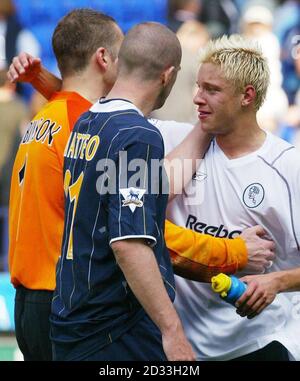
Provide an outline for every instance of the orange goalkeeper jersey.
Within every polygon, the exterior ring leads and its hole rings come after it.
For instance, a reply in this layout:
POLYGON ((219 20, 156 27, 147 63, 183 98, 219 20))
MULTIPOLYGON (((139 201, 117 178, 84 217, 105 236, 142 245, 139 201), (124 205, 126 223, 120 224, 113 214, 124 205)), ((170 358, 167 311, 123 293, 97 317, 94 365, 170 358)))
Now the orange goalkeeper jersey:
POLYGON ((60 253, 60 249, 63 231, 64 215, 63 170, 63 156, 65 147, 71 131, 78 117, 90 107, 90 102, 73 92, 60 92, 54 94, 50 100, 33 119, 30 123, 26 132, 21 141, 15 161, 12 175, 9 212, 9 268, 12 282, 14 286, 22 285, 28 289, 49 290, 55 290, 55 266, 60 253))

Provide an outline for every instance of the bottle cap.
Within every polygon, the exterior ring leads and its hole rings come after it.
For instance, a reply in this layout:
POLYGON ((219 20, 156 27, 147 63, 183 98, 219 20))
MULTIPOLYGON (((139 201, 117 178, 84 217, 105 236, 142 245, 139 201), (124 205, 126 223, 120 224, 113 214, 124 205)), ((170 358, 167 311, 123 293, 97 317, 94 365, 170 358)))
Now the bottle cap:
POLYGON ((231 286, 231 278, 225 274, 221 273, 216 276, 212 277, 211 281, 212 283, 212 287, 213 291, 218 293, 222 296, 220 297, 226 297, 229 290, 231 286))

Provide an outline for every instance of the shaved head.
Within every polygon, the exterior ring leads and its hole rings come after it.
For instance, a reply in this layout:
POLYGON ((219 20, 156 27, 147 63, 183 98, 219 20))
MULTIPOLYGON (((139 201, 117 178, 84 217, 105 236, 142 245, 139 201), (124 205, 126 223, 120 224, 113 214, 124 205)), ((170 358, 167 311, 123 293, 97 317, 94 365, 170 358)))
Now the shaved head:
POLYGON ((177 69, 180 65, 181 59, 181 48, 180 43, 176 35, 169 29, 162 24, 151 22, 145 22, 137 25, 130 30, 125 37, 119 53, 119 70, 120 76, 125 76, 134 74, 144 80, 152 80, 157 78, 163 70, 173 66, 177 69))

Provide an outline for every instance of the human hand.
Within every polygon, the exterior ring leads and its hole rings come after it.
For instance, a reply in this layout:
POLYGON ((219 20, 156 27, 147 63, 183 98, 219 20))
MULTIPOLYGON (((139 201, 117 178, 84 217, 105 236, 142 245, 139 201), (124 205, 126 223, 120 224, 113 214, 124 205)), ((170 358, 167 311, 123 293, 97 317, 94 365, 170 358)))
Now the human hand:
POLYGON ((191 345, 186 338, 183 331, 181 326, 174 330, 166 332, 167 333, 162 333, 162 338, 163 348, 169 362, 170 361, 196 361, 196 357, 193 350, 191 345))
POLYGON ((7 77, 9 81, 13 83, 18 82, 32 82, 36 77, 41 70, 41 58, 36 58, 25 52, 21 52, 18 56, 14 57, 7 73, 7 77))
POLYGON ((275 245, 273 241, 261 238, 267 233, 261 226, 257 225, 250 228, 245 229, 240 236, 240 237, 244 239, 247 248, 248 254, 248 262, 243 271, 244 271, 250 274, 255 274, 264 273, 266 268, 272 267, 272 261, 275 257, 274 251, 275 249, 275 245))
POLYGON ((248 319, 252 319, 263 311, 268 305, 272 303, 280 289, 280 285, 279 278, 275 275, 278 273, 274 272, 269 274, 246 276, 239 279, 244 282, 248 285, 246 290, 234 305, 237 307, 237 313, 242 317, 247 316, 248 319))

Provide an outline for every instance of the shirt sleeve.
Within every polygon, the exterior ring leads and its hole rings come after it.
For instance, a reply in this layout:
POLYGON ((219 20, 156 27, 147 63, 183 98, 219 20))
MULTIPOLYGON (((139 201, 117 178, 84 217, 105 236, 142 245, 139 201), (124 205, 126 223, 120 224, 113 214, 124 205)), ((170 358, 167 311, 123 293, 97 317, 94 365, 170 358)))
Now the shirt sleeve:
POLYGON ((230 239, 218 238, 205 234, 198 233, 188 229, 178 226, 167 220, 165 226, 165 236, 166 242, 171 258, 175 274, 191 280, 206 282, 211 282, 211 277, 221 272, 229 274, 235 273, 237 270, 241 270, 247 263, 247 249, 244 240, 240 238, 230 239))
MULTIPOLYGON (((118 153, 118 160, 116 160, 116 192, 109 192, 108 201, 108 218, 109 238, 110 244, 116 241, 121 240, 135 238, 140 238, 144 239, 152 246, 156 245, 160 232, 157 221, 164 220, 158 215, 165 212, 160 210, 160 205, 158 201, 158 192, 152 190, 153 180, 151 170, 151 165, 153 160, 162 160, 163 156, 163 148, 140 142, 132 144, 123 151, 118 153)), ((158 180, 154 177, 154 183, 158 180)), ((161 174, 157 177, 159 181, 161 174)))

